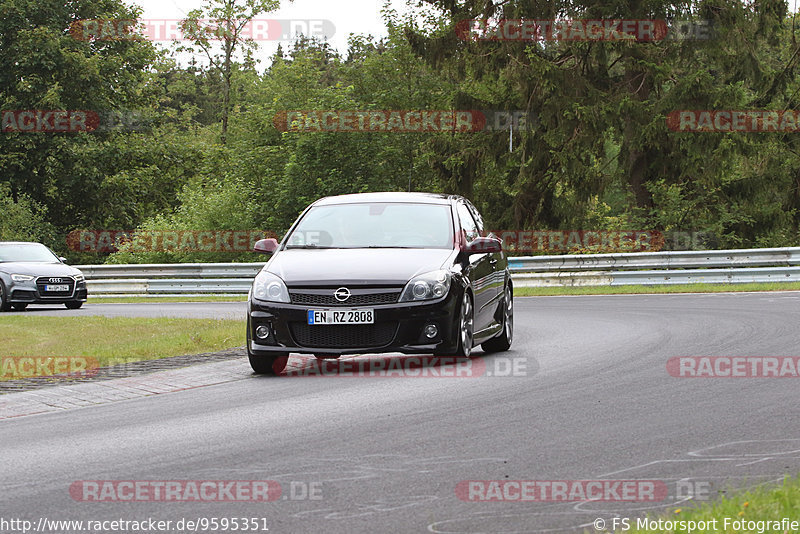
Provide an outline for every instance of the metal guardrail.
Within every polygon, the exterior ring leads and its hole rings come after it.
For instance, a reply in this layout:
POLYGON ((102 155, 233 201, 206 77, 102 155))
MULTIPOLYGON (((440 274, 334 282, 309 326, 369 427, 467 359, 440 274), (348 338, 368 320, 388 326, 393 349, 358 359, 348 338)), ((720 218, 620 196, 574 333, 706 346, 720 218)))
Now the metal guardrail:
POLYGON ((706 283, 729 283, 774 282, 800 282, 800 267, 785 267, 783 268, 742 268, 720 269, 664 270, 622 271, 596 271, 545 273, 529 273, 511 272, 516 287, 600 286, 645 285, 664 285, 706 283))
MULTIPOLYGON (((509 258, 509 267, 517 287, 552 286, 601 286, 709 283, 783 282, 800 281, 800 247, 787 248, 606 254, 517 257, 509 258)), ((77 267, 86 275, 90 295, 117 296, 182 296, 205 295, 246 295, 254 278, 265 263, 210 263, 195 264, 86 265, 77 267)))
POLYGON ((76 266, 85 274, 89 293, 96 296, 171 296, 238 295, 247 294, 255 277, 265 263, 252 263, 150 264, 116 265, 112 264, 76 266))
POLYGON ((582 255, 557 255, 508 258, 515 284, 519 287, 654 285, 709 283, 787 282, 800 281, 800 247, 694 251, 675 251, 582 255))
POLYGON ((777 248, 726 250, 644 252, 611 254, 557 255, 508 258, 512 271, 527 272, 549 272, 599 270, 672 269, 755 267, 772 267, 800 265, 800 247, 795 248, 777 248))
POLYGON ((135 264, 125 265, 110 264, 77 266, 89 280, 141 278, 158 279, 166 279, 179 277, 192 278, 249 278, 251 282, 266 262, 258 263, 197 263, 175 264, 135 264))

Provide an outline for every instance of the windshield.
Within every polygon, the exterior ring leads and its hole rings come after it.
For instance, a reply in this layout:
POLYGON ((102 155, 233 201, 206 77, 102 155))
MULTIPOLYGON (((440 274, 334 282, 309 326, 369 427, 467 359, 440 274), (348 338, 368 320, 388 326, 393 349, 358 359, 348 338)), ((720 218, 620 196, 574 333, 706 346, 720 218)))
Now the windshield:
POLYGON ((0 244, 0 262, 37 262, 58 263, 59 259, 46 247, 40 244, 21 244, 0 244))
POLYGON ((286 248, 453 248, 453 226, 450 205, 381 202, 383 203, 361 203, 315 206, 306 213, 288 239, 286 248))

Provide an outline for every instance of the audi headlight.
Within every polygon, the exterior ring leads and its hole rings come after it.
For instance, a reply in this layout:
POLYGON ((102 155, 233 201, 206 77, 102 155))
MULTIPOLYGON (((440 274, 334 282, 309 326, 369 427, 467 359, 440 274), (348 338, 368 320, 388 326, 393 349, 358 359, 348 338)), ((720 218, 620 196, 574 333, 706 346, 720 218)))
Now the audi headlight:
POLYGON ((290 301, 288 290, 284 282, 277 276, 265 270, 261 270, 255 279, 252 288, 252 296, 258 300, 264 301, 289 303, 290 301))
POLYGON ((21 274, 12 274, 11 277, 13 281, 18 282, 23 282, 30 281, 34 279, 34 276, 27 275, 21 274))
POLYGON ((403 302, 427 300, 437 299, 446 296, 449 290, 452 276, 448 271, 442 270, 438 270, 419 275, 410 280, 406 285, 400 297, 399 302, 403 302))
POLYGON ((73 277, 76 282, 80 282, 84 281, 85 278, 83 274, 75 274, 77 275, 73 275, 73 277))

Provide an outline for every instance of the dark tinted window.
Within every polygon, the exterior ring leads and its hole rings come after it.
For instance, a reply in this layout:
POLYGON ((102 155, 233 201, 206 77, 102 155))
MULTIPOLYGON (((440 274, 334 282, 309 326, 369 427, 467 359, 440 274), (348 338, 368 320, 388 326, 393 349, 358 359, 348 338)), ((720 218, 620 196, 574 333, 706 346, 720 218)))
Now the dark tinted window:
POLYGON ((480 230, 467 206, 461 202, 459 202, 457 208, 458 214, 462 229, 466 232, 467 241, 471 241, 480 236, 480 230))

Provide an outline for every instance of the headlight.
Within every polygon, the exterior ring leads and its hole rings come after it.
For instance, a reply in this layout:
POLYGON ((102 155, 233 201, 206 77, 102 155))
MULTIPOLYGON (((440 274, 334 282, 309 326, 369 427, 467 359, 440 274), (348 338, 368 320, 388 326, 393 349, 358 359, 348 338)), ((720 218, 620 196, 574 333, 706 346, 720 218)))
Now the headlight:
POLYGON ((446 296, 449 290, 451 282, 451 274, 447 271, 441 270, 422 274, 414 278, 407 283, 400 297, 399 302, 415 301, 437 299, 446 296))
POLYGON ((13 281, 18 282, 23 282, 30 281, 34 279, 34 276, 27 275, 21 274, 12 274, 11 277, 13 281))
POLYGON ((256 277, 252 289, 252 296, 257 299, 263 301, 280 302, 289 303, 290 301, 288 290, 284 282, 277 276, 263 269, 256 277))
POLYGON ((79 282, 84 281, 85 278, 83 274, 77 274, 73 276, 73 277, 76 282, 79 282))

